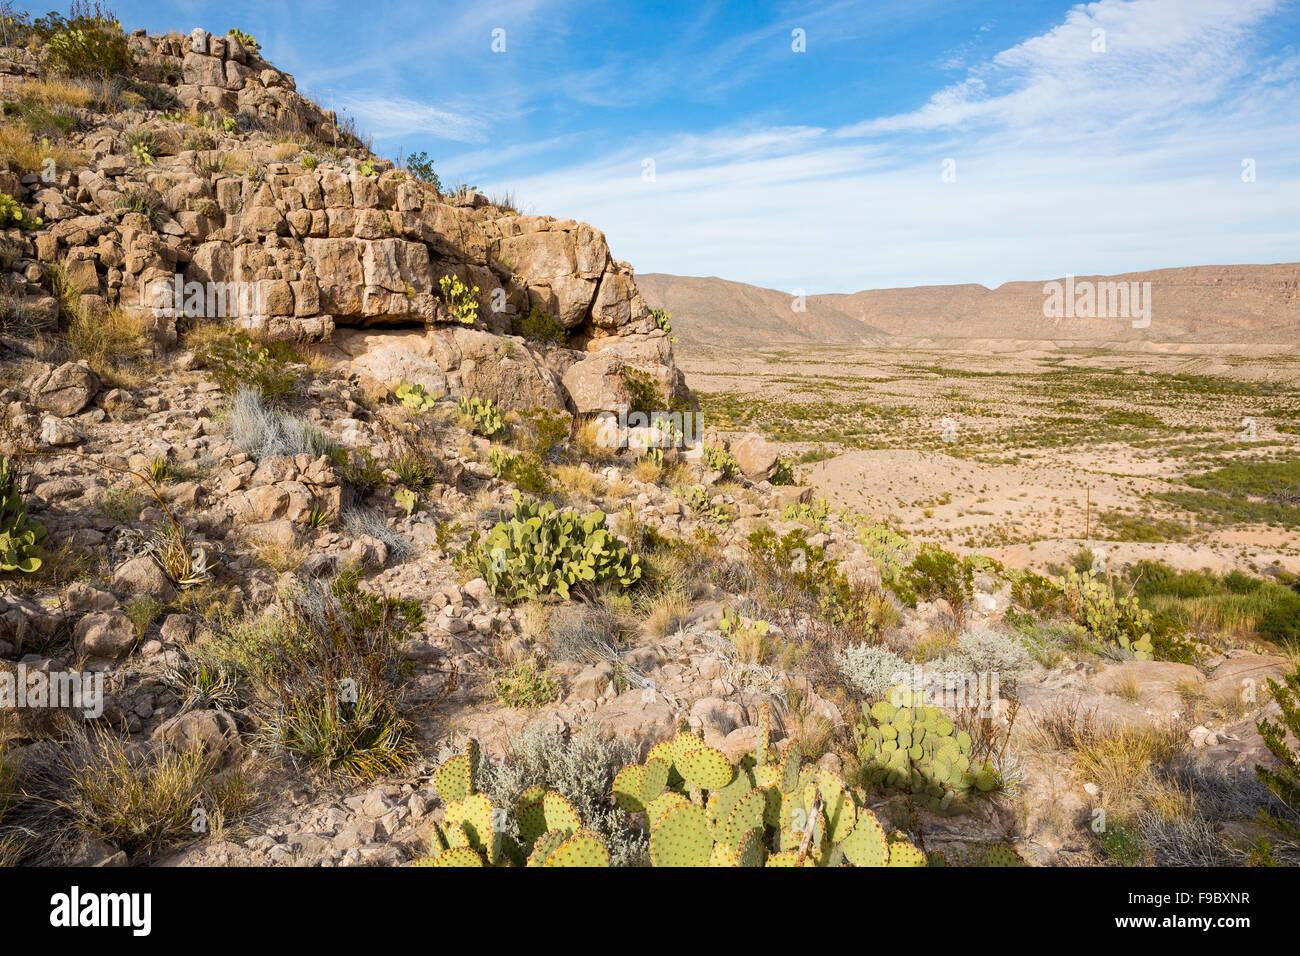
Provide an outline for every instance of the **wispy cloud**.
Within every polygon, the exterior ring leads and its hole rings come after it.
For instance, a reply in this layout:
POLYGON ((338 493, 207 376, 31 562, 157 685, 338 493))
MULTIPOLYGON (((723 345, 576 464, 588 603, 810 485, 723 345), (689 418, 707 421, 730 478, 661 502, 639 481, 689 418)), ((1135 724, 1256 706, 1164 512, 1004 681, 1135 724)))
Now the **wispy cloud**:
POLYGON ((828 129, 817 127, 728 127, 706 135, 645 137, 582 163, 500 183, 546 211, 599 223, 620 255, 647 271, 713 274, 789 289, 844 291, 876 286, 972 281, 995 285, 1012 279, 1224 262, 1293 260, 1300 217, 1300 82, 1293 56, 1261 64, 1254 44, 1282 3, 1264 0, 1103 0, 1071 9, 1059 25, 975 64, 960 81, 935 91, 920 109, 828 129), (1242 182, 1240 165, 1248 157, 1257 163, 1258 181, 1242 182), (1105 52, 1093 52, 1094 29, 1105 30, 1105 52), (644 157, 656 160, 653 182, 642 176, 644 157), (943 160, 952 160, 956 181, 943 181, 943 160))
POLYGON ((494 119, 482 113, 454 112, 439 109, 414 99, 371 91, 358 91, 339 97, 337 104, 340 109, 356 116, 366 130, 381 138, 392 138, 415 133, 423 133, 458 142, 481 143, 486 141, 494 119))

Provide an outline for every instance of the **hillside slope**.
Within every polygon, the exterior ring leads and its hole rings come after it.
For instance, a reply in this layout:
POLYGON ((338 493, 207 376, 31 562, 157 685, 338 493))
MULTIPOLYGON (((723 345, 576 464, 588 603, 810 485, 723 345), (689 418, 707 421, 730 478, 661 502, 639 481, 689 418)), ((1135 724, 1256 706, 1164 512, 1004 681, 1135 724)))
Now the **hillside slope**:
POLYGON ((1136 329, 1129 318, 1044 317, 1045 281, 1010 282, 993 289, 975 284, 888 289, 808 297, 806 314, 792 313, 790 294, 717 279, 650 274, 638 278, 649 305, 666 307, 673 313, 674 329, 684 341, 751 342, 758 344, 804 341, 848 343, 879 340, 883 335, 940 339, 1042 339, 1094 341, 1137 340, 1294 344, 1300 337, 1300 263, 1264 265, 1196 266, 1108 276, 1075 276, 1076 287, 1085 282, 1150 283, 1150 326, 1136 329))

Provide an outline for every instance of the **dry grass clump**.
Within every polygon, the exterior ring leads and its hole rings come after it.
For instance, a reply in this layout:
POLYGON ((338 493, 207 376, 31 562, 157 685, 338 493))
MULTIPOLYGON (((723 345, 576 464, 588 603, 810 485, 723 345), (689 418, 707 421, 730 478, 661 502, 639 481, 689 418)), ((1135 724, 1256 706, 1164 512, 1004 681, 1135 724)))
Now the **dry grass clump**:
POLYGON ((74 358, 86 361, 104 383, 113 387, 134 388, 144 381, 139 373, 128 367, 127 363, 138 361, 152 352, 152 336, 141 315, 119 308, 113 308, 103 312, 76 308, 64 325, 63 336, 74 358))
POLYGON ((576 465, 560 465, 554 471, 554 477, 567 496, 574 499, 589 501, 602 496, 608 487, 607 483, 593 471, 576 465))
POLYGON ((248 539, 248 543, 259 563, 278 573, 294 572, 307 558, 308 552, 303 548, 264 536, 253 536, 248 539))
POLYGON ((40 172, 47 160, 53 160, 57 170, 70 169, 86 165, 88 159, 82 153, 46 139, 38 140, 31 131, 24 126, 8 122, 0 122, 0 163, 12 171, 21 174, 40 172))
POLYGON ((661 639, 680 630, 687 623, 691 610, 691 603, 685 591, 675 587, 669 587, 661 590, 646 602, 643 608, 644 618, 642 628, 651 637, 661 639))
POLYGON ((578 426, 572 442, 573 447, 581 459, 594 464, 606 464, 613 461, 617 453, 617 449, 601 444, 601 437, 604 431, 598 422, 592 420, 578 426))
POLYGON ((219 777, 213 759, 206 754, 164 748, 150 755, 108 731, 97 731, 88 735, 74 734, 62 758, 61 774, 66 780, 66 793, 52 802, 57 817, 66 825, 114 844, 131 856, 160 850, 194 839, 195 809, 202 810, 209 832, 250 809, 255 799, 247 778, 234 769, 219 777))
POLYGON ((93 106, 97 101, 96 93, 82 83, 68 78, 29 79, 17 85, 12 92, 11 99, 47 107, 61 107, 69 109, 83 109, 93 106))
POLYGON ((1110 814, 1123 818, 1129 816, 1145 802, 1156 802, 1167 798, 1156 783, 1155 773, 1158 768, 1169 765, 1186 748, 1186 729, 1179 723, 1141 728, 1121 727, 1107 728, 1082 745, 1075 755, 1075 768, 1083 778, 1099 786, 1099 804, 1110 814))

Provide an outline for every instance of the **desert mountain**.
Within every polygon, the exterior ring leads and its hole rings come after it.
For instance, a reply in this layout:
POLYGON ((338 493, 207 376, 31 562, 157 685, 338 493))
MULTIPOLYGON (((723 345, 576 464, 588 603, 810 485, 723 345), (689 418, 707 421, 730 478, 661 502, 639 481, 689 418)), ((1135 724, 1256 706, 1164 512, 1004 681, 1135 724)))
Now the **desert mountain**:
POLYGON ((1010 282, 991 290, 979 284, 915 287, 808 296, 804 313, 793 311, 791 294, 713 278, 646 274, 637 279, 649 305, 667 308, 673 315, 674 331, 682 340, 725 344, 811 341, 849 343, 879 341, 882 336, 940 339, 1158 340, 1294 344, 1300 336, 1300 262, 1290 264, 1205 266, 1166 269, 1111 276, 1078 276, 1074 278, 1075 302, 1091 282, 1095 290, 1103 283, 1127 284, 1129 291, 1138 291, 1143 308, 1149 303, 1150 326, 1134 328, 1133 321, 1144 321, 1130 303, 1130 318, 1069 315, 1045 317, 1045 283, 1064 280, 1010 282))

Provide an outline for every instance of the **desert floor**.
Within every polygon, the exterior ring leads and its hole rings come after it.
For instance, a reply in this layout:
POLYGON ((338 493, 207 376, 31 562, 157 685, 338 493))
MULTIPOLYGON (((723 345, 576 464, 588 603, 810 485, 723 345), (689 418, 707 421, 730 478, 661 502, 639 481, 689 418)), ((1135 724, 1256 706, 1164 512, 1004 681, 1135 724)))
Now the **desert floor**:
POLYGON ((690 383, 700 393, 704 427, 717 426, 725 437, 755 430, 778 442, 796 466, 797 481, 809 484, 833 506, 882 519, 915 538, 997 557, 1010 566, 1038 567, 1061 562, 1085 544, 1119 563, 1152 557, 1179 569, 1260 570, 1273 565, 1300 572, 1300 529, 1293 518, 1300 500, 1300 349, 1203 344, 1081 346, 1076 343, 981 341, 950 343, 916 340, 881 349, 852 346, 729 348, 694 347, 678 356, 690 383), (1242 474, 1220 469, 1245 464, 1242 474))

